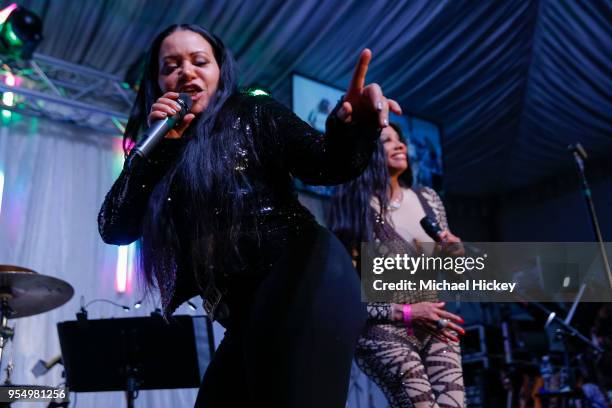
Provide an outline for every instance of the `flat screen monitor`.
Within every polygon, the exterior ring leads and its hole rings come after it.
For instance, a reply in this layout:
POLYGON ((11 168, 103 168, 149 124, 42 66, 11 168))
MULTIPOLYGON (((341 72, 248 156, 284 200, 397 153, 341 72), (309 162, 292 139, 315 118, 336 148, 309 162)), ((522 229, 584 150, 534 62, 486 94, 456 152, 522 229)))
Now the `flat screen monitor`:
MULTIPOLYGON (((392 114, 390 120, 397 123, 408 141, 409 156, 414 178, 414 185, 431 187, 441 192, 443 169, 441 137, 442 133, 441 127, 434 122, 413 114, 408 113, 400 116, 392 114)), ((292 74, 292 105, 294 113, 313 127, 321 132, 325 132, 325 120, 345 92, 344 90, 314 79, 298 74, 292 74)), ((310 186, 295 178, 297 189, 326 196, 333 194, 334 187, 310 186)))

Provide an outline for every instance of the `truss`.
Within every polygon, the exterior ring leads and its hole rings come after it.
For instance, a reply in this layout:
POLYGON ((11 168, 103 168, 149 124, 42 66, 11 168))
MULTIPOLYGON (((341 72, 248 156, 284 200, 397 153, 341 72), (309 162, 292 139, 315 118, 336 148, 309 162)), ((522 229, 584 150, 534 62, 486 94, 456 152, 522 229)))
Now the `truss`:
POLYGON ((115 135, 122 134, 136 93, 124 83, 120 77, 51 57, 35 53, 30 61, 19 61, 0 56, 2 67, 0 71, 0 93, 12 92, 14 96, 7 98, 3 96, 0 108, 25 114, 44 117, 49 119, 71 123, 115 135))

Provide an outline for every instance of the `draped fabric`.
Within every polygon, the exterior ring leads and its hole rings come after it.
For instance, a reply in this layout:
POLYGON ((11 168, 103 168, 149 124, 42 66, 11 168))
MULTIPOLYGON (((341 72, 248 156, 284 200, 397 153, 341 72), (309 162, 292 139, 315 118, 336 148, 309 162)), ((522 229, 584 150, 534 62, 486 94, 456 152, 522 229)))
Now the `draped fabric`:
POLYGON ((389 96, 398 100, 405 110, 430 118, 444 126, 443 146, 446 190, 454 194, 473 195, 504 192, 533 183, 573 165, 565 149, 568 143, 580 141, 595 158, 612 154, 612 3, 606 0, 573 1, 541 0, 467 1, 407 0, 400 1, 270 0, 184 0, 180 2, 161 0, 88 0, 76 2, 69 0, 25 0, 19 2, 43 17, 45 39, 39 47, 39 52, 120 75, 140 56, 156 33, 172 23, 181 22, 200 23, 220 35, 237 57, 245 85, 258 84, 271 88, 273 96, 288 104, 290 100, 290 74, 295 71, 345 89, 360 49, 370 46, 374 54, 367 80, 380 83, 389 96))
MULTIPOLYGON (((115 275, 117 267, 118 247, 105 245, 98 236, 96 217, 103 198, 121 168, 122 156, 120 138, 97 135, 69 125, 25 117, 15 119, 14 115, 0 127, 0 171, 4 176, 4 191, 0 216, 0 263, 24 266, 43 274, 63 279, 74 287, 75 295, 67 304, 46 313, 8 321, 15 330, 15 335, 3 356, 1 378, 4 382, 6 363, 14 363, 13 384, 59 385, 62 381, 60 365, 37 379, 30 371, 39 359, 49 360, 60 353, 56 323, 73 319, 80 306, 80 297, 84 295, 85 301, 101 298, 132 306, 142 295, 134 278, 128 292, 119 295, 115 288, 115 275)), ((137 404, 149 407, 192 406, 197 390, 185 390, 141 392, 137 404)), ((139 309, 128 312, 105 303, 95 303, 88 307, 89 319, 131 317, 149 314, 156 305, 155 299, 151 299, 139 309)), ((106 393, 79 393, 77 407, 96 407, 121 406, 125 404, 122 392, 106 393)), ((184 306, 178 312, 182 314, 194 313, 184 306)), ((46 404, 27 404, 32 407, 46 407, 46 404)))
MULTIPOLYGON (((608 158, 612 152, 612 2, 605 0, 507 0, 503 1, 385 0, 376 1, 298 0, 105 0, 21 0, 21 4, 44 18, 44 39, 37 52, 122 76, 141 55, 155 35, 170 24, 183 22, 203 24, 223 38, 238 60, 243 85, 258 84, 270 88, 274 97, 288 104, 291 99, 290 74, 295 71, 345 89, 360 50, 370 46, 374 54, 367 80, 380 83, 388 96, 399 101, 404 109, 442 124, 446 191, 453 194, 478 195, 506 192, 530 184, 573 166, 565 146, 579 140, 593 157, 608 158)), ((66 280, 75 287, 75 297, 65 306, 41 315, 15 320, 17 334, 5 357, 15 363, 14 383, 58 384, 61 380, 58 367, 37 380, 29 371, 39 358, 50 358, 60 353, 55 323, 73 319, 82 294, 86 299, 105 298, 131 305, 140 294, 117 295, 113 284, 118 248, 103 245, 96 230, 96 211, 121 166, 120 143, 116 138, 67 125, 30 118, 0 126, 0 170, 4 176, 4 191, 0 217, 0 263, 24 266, 66 280)), ((195 398, 195 390, 142 392, 137 404, 148 407, 189 406, 195 398)), ((77 407, 123 406, 123 394, 79 394, 77 407)), ((91 306, 90 317, 123 317, 123 312, 105 303, 91 306)), ((357 376, 353 390, 358 394, 372 385, 357 376)), ((350 403, 365 408, 367 395, 350 403)), ((137 311, 147 315, 150 306, 137 311)), ((1 0, 0 8, 13 2, 1 0)))
POLYGON ((566 145, 580 141, 592 157, 610 158, 612 150, 612 1, 545 1, 540 5, 539 23, 534 34, 534 50, 525 95, 520 125, 507 164, 508 182, 512 185, 520 184, 522 180, 532 180, 562 171, 564 166, 572 166, 571 156, 566 151, 566 145))

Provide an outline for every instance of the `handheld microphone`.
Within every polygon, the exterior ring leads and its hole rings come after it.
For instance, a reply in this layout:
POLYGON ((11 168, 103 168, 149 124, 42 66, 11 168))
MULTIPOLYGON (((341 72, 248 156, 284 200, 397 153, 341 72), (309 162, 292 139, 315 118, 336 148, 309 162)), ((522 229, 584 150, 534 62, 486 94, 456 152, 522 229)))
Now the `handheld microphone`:
MULTIPOLYGON (((439 243, 444 241, 440 237, 442 230, 436 220, 429 216, 425 216, 420 220, 420 224, 423 229, 434 241, 439 243)), ((451 244, 454 245, 460 245, 464 247, 466 251, 478 255, 482 253, 481 249, 463 242, 459 244, 451 244)))
POLYGON ((181 110, 174 115, 161 120, 154 121, 144 134, 139 138, 140 140, 132 149, 126 161, 126 166, 129 171, 133 166, 135 161, 148 160, 152 152, 155 148, 163 139, 167 132, 171 130, 176 124, 181 122, 186 114, 191 110, 192 102, 190 95, 186 93, 180 93, 177 101, 181 106, 181 110))
POLYGON ((442 231, 438 224, 433 218, 429 216, 425 216, 420 220, 420 224, 424 231, 436 242, 441 242, 440 234, 442 231))

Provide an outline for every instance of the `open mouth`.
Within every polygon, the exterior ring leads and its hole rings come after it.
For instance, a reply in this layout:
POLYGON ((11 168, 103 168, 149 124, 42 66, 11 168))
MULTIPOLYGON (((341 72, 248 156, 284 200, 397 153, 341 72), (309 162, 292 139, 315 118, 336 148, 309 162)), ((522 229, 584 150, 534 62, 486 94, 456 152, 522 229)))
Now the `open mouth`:
POLYGON ((203 89, 196 85, 187 85, 180 88, 178 92, 185 93, 191 96, 192 100, 196 100, 197 99, 204 93, 203 89))
POLYGON ((406 160, 407 157, 405 153, 398 153, 391 156, 392 159, 401 159, 406 160))

